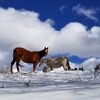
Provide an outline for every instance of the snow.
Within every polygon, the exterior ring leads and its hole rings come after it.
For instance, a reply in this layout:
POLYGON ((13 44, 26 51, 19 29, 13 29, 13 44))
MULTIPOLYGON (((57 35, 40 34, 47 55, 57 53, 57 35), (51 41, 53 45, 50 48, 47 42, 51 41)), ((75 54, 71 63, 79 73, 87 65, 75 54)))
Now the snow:
POLYGON ((86 60, 82 63, 79 65, 82 67, 86 70, 93 70, 96 65, 99 64, 100 64, 100 59, 98 58, 92 57, 86 60))
POLYGON ((100 100, 100 74, 98 71, 95 78, 93 72, 94 71, 65 71, 61 68, 57 69, 55 69, 55 70, 48 73, 44 73, 41 71, 36 72, 38 73, 19 73, 9 74, 11 73, 4 74, 0 74, 0 100, 23 100, 21 99, 28 100, 49 100, 81 100, 79 99, 86 100, 100 100), (27 83, 28 83, 28 85, 24 84, 27 83))
POLYGON ((96 58, 90 58, 80 64, 75 64, 71 62, 70 63, 70 64, 72 68, 76 67, 77 68, 82 67, 86 70, 84 71, 79 71, 81 70, 73 71, 64 71, 63 68, 54 69, 53 71, 47 73, 43 73, 41 70, 43 69, 43 65, 42 67, 38 67, 37 72, 38 73, 33 73, 32 71, 32 67, 20 67, 21 71, 21 73, 16 73, 16 68, 14 68, 14 74, 9 74, 11 73, 7 72, 8 68, 4 67, 3 70, 1 67, 0 79, 0 100, 23 100, 21 99, 28 100, 67 100, 100 100, 100 71, 96 72, 94 77, 94 72, 93 70, 96 65, 100 63, 100 59, 96 58))

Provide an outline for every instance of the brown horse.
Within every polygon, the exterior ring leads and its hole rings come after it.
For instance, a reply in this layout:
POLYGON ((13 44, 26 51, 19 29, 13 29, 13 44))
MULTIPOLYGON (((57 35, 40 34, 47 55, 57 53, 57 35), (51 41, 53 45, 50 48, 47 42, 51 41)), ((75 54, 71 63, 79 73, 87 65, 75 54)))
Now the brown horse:
POLYGON ((11 65, 10 72, 13 73, 13 70, 12 69, 15 62, 16 62, 16 67, 18 72, 19 70, 19 66, 22 66, 18 63, 20 63, 20 59, 21 60, 26 63, 32 63, 33 65, 33 71, 36 72, 36 67, 42 57, 47 55, 48 53, 48 46, 46 49, 46 46, 43 50, 39 51, 30 51, 23 48, 18 47, 14 49, 13 52, 13 59, 11 63, 11 65))

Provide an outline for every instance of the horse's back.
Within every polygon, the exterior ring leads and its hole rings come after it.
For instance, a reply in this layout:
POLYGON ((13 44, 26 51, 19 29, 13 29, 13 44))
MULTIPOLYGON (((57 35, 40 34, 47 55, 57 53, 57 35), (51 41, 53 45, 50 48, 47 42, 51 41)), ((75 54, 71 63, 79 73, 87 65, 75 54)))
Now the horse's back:
POLYGON ((28 51, 30 51, 26 49, 21 47, 17 47, 13 50, 16 51, 25 51, 23 52, 28 51))
POLYGON ((18 47, 16 48, 15 48, 13 52, 16 53, 20 54, 21 52, 21 54, 29 52, 30 51, 24 48, 18 47))
POLYGON ((27 53, 31 52, 26 49, 19 47, 18 47, 13 50, 13 54, 14 58, 20 58, 24 55, 29 54, 27 53))
POLYGON ((48 66, 52 66, 54 68, 58 68, 64 65, 66 65, 68 59, 66 57, 62 56, 61 57, 53 58, 48 58, 47 60, 47 64, 48 66))

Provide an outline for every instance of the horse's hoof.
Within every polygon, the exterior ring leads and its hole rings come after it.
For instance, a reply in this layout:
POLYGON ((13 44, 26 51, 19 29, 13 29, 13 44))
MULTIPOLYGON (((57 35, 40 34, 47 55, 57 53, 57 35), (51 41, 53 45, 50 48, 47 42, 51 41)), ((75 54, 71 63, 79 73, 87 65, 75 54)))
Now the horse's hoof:
POLYGON ((37 73, 35 70, 34 73, 37 73))
POLYGON ((13 74, 13 72, 10 72, 10 74, 13 74))

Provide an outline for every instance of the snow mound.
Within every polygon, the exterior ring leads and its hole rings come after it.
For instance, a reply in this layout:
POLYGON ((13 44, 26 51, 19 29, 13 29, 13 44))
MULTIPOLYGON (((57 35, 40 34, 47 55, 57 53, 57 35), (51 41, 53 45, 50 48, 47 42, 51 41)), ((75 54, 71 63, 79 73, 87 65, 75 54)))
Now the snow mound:
POLYGON ((96 65, 99 64, 100 64, 100 59, 98 58, 97 58, 91 57, 93 58, 90 58, 86 60, 82 63, 81 62, 80 67, 83 67, 85 71, 86 70, 93 70, 96 65))

